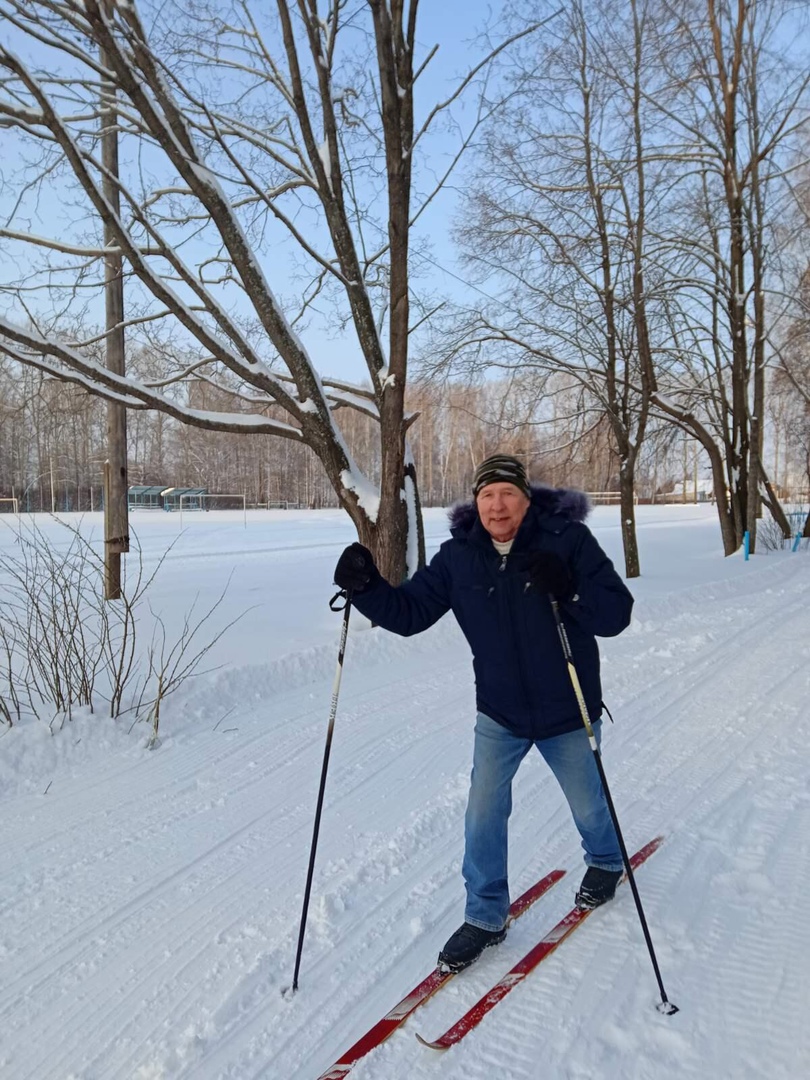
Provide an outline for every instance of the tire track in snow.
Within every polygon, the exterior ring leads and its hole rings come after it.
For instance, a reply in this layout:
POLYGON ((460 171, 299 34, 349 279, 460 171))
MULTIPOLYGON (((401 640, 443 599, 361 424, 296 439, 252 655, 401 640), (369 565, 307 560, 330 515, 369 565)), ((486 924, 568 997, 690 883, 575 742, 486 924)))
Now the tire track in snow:
MULTIPOLYGON (((445 849, 459 856, 460 822, 466 800, 467 776, 455 777, 450 797, 433 783, 431 801, 394 830, 375 829, 373 844, 354 851, 352 861, 334 860, 318 876, 322 900, 311 908, 306 954, 306 983, 309 989, 339 984, 345 975, 359 972, 358 961, 367 953, 366 970, 373 983, 397 960, 388 947, 390 925, 409 915, 419 921, 412 933, 422 932, 442 916, 442 908, 434 903, 437 892, 450 884, 450 903, 458 903, 457 872, 445 849), (416 884, 408 877, 393 889, 387 887, 400 873, 403 861, 422 860, 416 884), (430 839, 426 864, 421 852, 422 838, 430 839), (440 843, 436 827, 443 827, 446 842, 440 843), (364 899, 361 905, 348 902, 359 896, 364 899), (358 947, 357 934, 363 937, 358 947)), ((240 985, 234 1003, 224 1002, 220 1019, 238 1014, 238 1024, 229 1021, 219 1035, 214 1059, 220 1062, 234 1040, 259 1037, 266 1026, 266 995, 279 989, 279 980, 265 965, 247 985, 240 985)), ((312 1041, 318 1028, 328 1031, 335 1002, 327 995, 315 1021, 305 1017, 306 1039, 312 1041)), ((295 1048, 304 1032, 293 1029, 286 1040, 295 1048)), ((454 703, 444 700, 437 707, 452 714, 454 703)), ((295 952, 291 925, 289 959, 295 952)), ((355 979, 357 995, 362 993, 361 980, 355 979)), ((385 781, 384 775, 377 776, 377 784, 385 781)))
MULTIPOLYGON (((83 873, 89 873, 97 862, 109 863, 122 844, 148 848, 178 827, 199 818, 216 816, 218 787, 198 771, 196 782, 194 765, 188 764, 187 775, 180 774, 177 785, 168 781, 149 792, 141 792, 131 800, 135 833, 130 837, 98 837, 96 852, 84 857, 80 866, 83 873), (145 813, 137 808, 147 798, 150 809, 145 813), (134 837, 147 838, 136 843, 134 837)), ((272 791, 274 775, 292 768, 299 759, 309 758, 304 773, 314 784, 321 753, 323 717, 308 713, 308 726, 317 742, 313 745, 299 724, 279 745, 271 732, 262 734, 264 753, 257 753, 257 739, 250 740, 248 746, 233 751, 242 760, 238 774, 230 764, 227 775, 227 801, 234 804, 242 794, 250 795, 258 789, 272 791)), ((375 754, 391 761, 416 739, 405 726, 390 733, 381 726, 379 739, 353 755, 354 763, 329 789, 337 802, 351 797, 357 786, 367 783, 375 754)), ((38 860, 46 867, 51 853, 78 831, 85 833, 93 823, 93 815, 84 820, 67 813, 64 827, 48 840, 43 852, 30 845, 22 854, 30 880, 27 890, 32 896, 40 894, 45 886, 54 890, 75 876, 76 866, 61 865, 61 873, 49 872, 46 880, 32 871, 38 860)), ((310 829, 314 790, 310 799, 289 806, 283 795, 273 801, 264 796, 265 812, 250 822, 251 829, 265 818, 274 817, 277 835, 266 838, 272 842, 285 832, 293 834, 310 829)), ((100 918, 110 918, 99 907, 84 915, 84 924, 92 928, 100 918)), ((417 705, 426 706, 435 693, 435 687, 427 686, 418 696, 417 705)), ((7 903, 22 917, 19 888, 7 903)), ((82 936, 82 926, 73 925, 70 934, 82 936)), ((173 876, 165 881, 165 887, 174 887, 177 879, 173 876)), ((154 888, 148 895, 150 902, 160 898, 154 888)), ((119 818, 111 817, 108 828, 110 834, 119 818)), ((137 900, 127 902, 124 911, 130 913, 137 900)), ((50 940, 49 949, 58 949, 58 942, 50 940)), ((359 695, 358 706, 362 708, 365 691, 359 695)), ((126 857, 135 859, 138 850, 131 850, 126 857)), ((215 854, 221 847, 219 843, 209 850, 215 854)), ((402 691, 409 684, 402 679, 402 691)), ((167 762, 167 768, 172 769, 174 762, 167 762)), ((354 711, 350 698, 349 711, 354 711)), ((227 836, 220 843, 227 844, 227 836)))
MULTIPOLYGON (((203 852, 198 859, 184 866, 167 880, 146 890, 143 894, 99 923, 97 916, 87 920, 90 936, 80 935, 66 949, 51 956, 40 972, 40 982, 34 984, 28 979, 27 992, 36 991, 42 992, 46 983, 54 983, 52 996, 47 994, 53 1004, 62 997, 58 987, 61 978, 68 979, 74 970, 80 970, 89 963, 85 954, 92 955, 99 947, 99 933, 103 938, 103 948, 109 952, 113 947, 112 933, 116 921, 126 921, 130 937, 138 937, 140 929, 132 924, 132 913, 138 909, 149 915, 143 928, 144 939, 149 940, 149 922, 158 922, 162 911, 167 907, 160 894, 166 891, 176 893, 178 885, 195 873, 198 867, 214 853, 221 851, 232 845, 235 839, 254 829, 261 820, 274 812, 276 806, 272 806, 235 833, 225 837, 215 847, 203 852)), ((84 993, 76 1004, 76 1009, 59 1009, 64 1028, 63 1037, 69 1044, 74 1014, 86 1009, 93 1004, 84 993)), ((205 933, 205 923, 195 924, 188 909, 180 921, 188 927, 186 937, 190 940, 210 940, 210 934, 205 933)), ((403 735, 395 733, 393 737, 383 731, 380 741, 388 748, 390 758, 392 739, 398 747, 403 735)), ((124 1016, 131 1021, 133 992, 127 996, 127 1007, 121 1006, 124 1016)), ((312 808, 307 800, 305 830, 310 829, 312 808)), ((174 958, 169 961, 169 967, 177 962, 177 952, 182 950, 183 941, 173 947, 174 958)), ((248 865, 243 876, 255 874, 254 865, 248 865)), ((19 987, 13 985, 7 989, 12 997, 19 987)), ((161 940, 156 941, 156 953, 159 959, 161 940)), ((147 957, 149 962, 146 966, 153 967, 156 959, 147 957)), ((33 1075, 38 1077, 46 1074, 38 1068, 33 1075)), ((451 702, 448 711, 451 716, 455 705, 451 702)), ((232 878, 226 880, 230 888, 235 884, 232 878)), ((211 923, 217 922, 216 910, 211 923)), ((122 1076, 130 1075, 124 1070, 122 1076)), ((361 783, 369 782, 366 777, 361 783)), ((119 948, 125 944, 119 941, 119 948)))

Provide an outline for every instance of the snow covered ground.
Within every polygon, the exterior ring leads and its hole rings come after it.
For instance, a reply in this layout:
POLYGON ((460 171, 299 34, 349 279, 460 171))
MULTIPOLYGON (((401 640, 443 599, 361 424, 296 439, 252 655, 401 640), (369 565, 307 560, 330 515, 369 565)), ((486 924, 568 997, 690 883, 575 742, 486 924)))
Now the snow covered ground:
MULTIPOLYGON (((216 648, 214 671, 187 685, 165 710, 160 749, 147 751, 145 729, 82 715, 51 737, 45 724, 15 727, 0 740, 0 1078, 14 1080, 313 1080, 430 970, 441 945, 463 917, 460 859, 474 708, 469 653, 450 617, 416 640, 399 640, 352 619, 299 992, 289 1000, 281 995, 291 978, 340 622, 327 608, 334 559, 353 533, 344 515, 328 511, 240 514, 183 515, 139 514, 133 519, 149 566, 176 540, 155 587, 156 608, 176 627, 196 594, 211 600, 233 572, 222 620, 251 608, 216 648)), ((554 866, 570 874, 513 927, 506 942, 448 985, 387 1042, 353 1069, 353 1080, 537 1080, 647 1080, 655 1077, 772 1080, 810 1076, 810 919, 810 762, 806 747, 810 667, 810 555, 803 553, 724 559, 711 507, 640 507, 641 569, 633 626, 603 645, 605 696, 617 722, 605 732, 604 761, 630 848, 663 831, 668 842, 637 874, 668 994, 682 1009, 671 1019, 656 1013, 657 990, 629 890, 593 917, 454 1049, 442 1055, 418 1045, 413 1032, 439 1036, 569 908, 581 871, 577 839, 557 787, 536 754, 518 774, 509 856, 514 896, 554 866)), ((621 564, 617 509, 601 508, 591 523, 604 548, 621 564)), ((447 535, 444 513, 429 511, 427 529, 431 550, 447 535)))

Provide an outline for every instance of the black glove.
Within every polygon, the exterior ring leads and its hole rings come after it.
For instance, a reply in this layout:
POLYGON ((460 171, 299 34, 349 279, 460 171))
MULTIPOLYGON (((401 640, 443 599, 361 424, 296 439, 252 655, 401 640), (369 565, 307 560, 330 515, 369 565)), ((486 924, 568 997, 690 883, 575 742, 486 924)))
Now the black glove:
POLYGON ((376 582, 380 575, 374 563, 373 557, 370 551, 359 543, 355 542, 345 549, 341 555, 336 566, 334 576, 334 582, 340 589, 357 593, 363 592, 376 582))
POLYGON ((540 593, 549 594, 560 600, 568 599, 574 593, 574 584, 572 576, 565 562, 558 556, 551 552, 533 552, 526 557, 526 566, 532 586, 540 593))

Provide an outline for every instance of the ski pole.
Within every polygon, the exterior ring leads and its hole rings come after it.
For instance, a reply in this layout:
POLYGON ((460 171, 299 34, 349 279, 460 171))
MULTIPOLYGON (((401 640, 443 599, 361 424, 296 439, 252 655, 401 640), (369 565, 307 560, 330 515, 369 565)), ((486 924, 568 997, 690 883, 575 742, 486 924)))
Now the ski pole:
POLYGON ((292 988, 293 994, 298 988, 298 979, 307 919, 319 832, 332 739, 342 674, 345 649, 347 638, 352 596, 351 590, 337 593, 329 603, 332 611, 342 610, 334 605, 338 599, 345 596, 345 600, 337 664, 334 678, 331 702, 315 817, 299 933, 292 988))
POLYGON ((671 1015, 679 1011, 677 1006, 669 1001, 666 993, 634 875, 604 770, 599 748, 588 713, 583 693, 574 662, 567 633, 560 615, 558 601, 549 593, 550 601, 569 675, 588 737, 618 840, 623 861, 661 996, 661 1000, 656 1007, 658 1011, 666 1015, 671 1015))

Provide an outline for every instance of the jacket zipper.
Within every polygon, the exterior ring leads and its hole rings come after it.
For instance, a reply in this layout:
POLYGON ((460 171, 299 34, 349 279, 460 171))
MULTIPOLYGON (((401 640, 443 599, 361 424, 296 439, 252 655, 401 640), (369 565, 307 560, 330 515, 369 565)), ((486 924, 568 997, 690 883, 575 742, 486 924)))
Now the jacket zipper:
MULTIPOLYGON (((518 661, 521 694, 528 721, 531 726, 532 716, 531 698, 527 688, 523 663, 521 661, 522 653, 518 622, 518 614, 517 609, 513 612, 507 598, 506 605, 506 613, 511 629, 511 634, 516 657, 518 661)), ((508 554, 501 555, 498 573, 504 572, 507 564, 508 554)))

